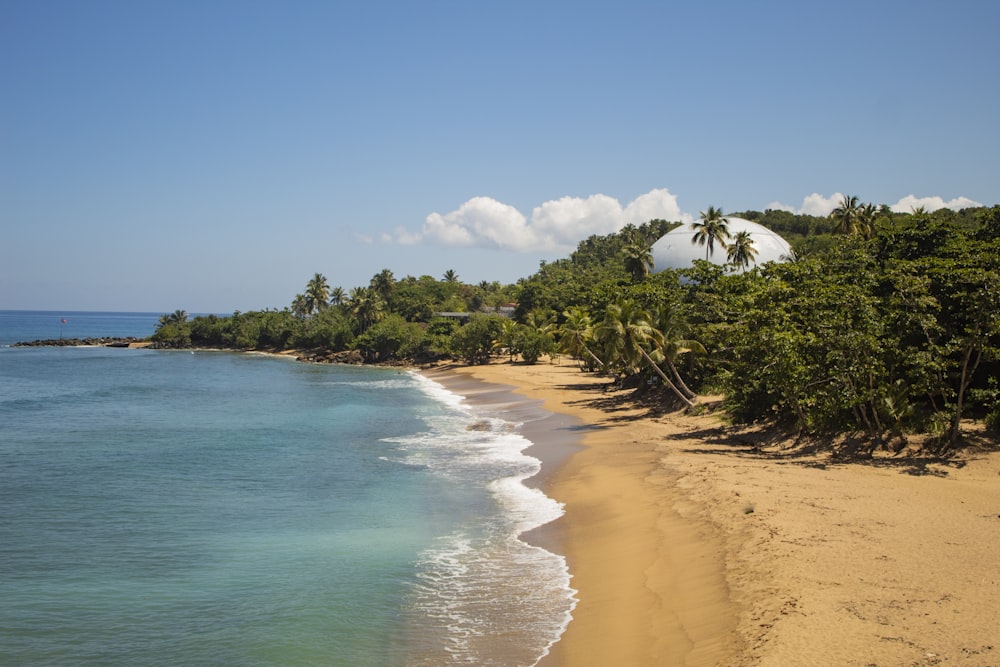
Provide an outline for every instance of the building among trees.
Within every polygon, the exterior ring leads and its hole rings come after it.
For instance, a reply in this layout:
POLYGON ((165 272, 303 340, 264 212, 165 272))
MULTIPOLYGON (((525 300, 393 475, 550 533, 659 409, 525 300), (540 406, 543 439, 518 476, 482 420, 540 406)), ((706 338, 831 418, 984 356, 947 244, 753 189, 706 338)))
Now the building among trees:
POLYGON ((741 232, 747 232, 752 242, 753 252, 747 261, 749 268, 769 262, 787 261, 794 253, 786 240, 766 227, 742 218, 727 217, 721 219, 724 223, 722 233, 705 233, 698 227, 700 223, 682 225, 671 230, 652 245, 653 271, 657 272, 667 269, 687 269, 695 259, 707 260, 719 265, 733 263, 727 250, 741 232))

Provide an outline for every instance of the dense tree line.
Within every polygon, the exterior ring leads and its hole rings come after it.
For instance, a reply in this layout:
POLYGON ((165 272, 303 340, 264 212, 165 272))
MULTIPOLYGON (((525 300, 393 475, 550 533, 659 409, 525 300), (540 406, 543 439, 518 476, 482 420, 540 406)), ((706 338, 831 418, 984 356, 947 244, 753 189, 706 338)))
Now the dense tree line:
POLYGON ((737 213, 781 233, 796 250, 792 261, 748 269, 756 252, 750 237, 728 234, 726 215, 711 206, 691 228, 692 242, 729 260, 725 267, 699 259, 689 269, 652 272, 651 243, 680 223, 656 220, 612 234, 586 238, 568 258, 541 264, 538 271, 510 286, 496 283, 465 284, 450 270, 440 280, 427 276, 398 279, 386 268, 365 285, 344 291, 316 273, 287 309, 188 319, 183 310, 163 318, 154 339, 163 346, 199 346, 236 348, 356 350, 369 362, 455 358, 478 364, 499 354, 533 363, 545 355, 566 355, 578 360, 583 371, 598 372, 647 392, 663 391, 664 400, 689 408, 697 406, 699 393, 720 392, 734 421, 776 420, 810 433, 861 433, 874 446, 907 432, 932 432, 943 450, 958 443, 963 417, 984 418, 992 428, 1000 428, 1000 387, 995 380, 1000 356, 1000 207, 949 211, 898 213, 848 197, 826 218, 775 211, 737 213))

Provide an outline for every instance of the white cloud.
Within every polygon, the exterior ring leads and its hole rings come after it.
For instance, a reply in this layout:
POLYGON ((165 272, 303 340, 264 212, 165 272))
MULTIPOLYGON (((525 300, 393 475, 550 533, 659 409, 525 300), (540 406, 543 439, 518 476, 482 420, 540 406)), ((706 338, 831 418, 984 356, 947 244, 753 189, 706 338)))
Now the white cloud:
MULTIPOLYGON (((963 208, 983 206, 967 197, 958 197, 946 202, 941 197, 935 196, 919 198, 911 194, 906 196, 890 207, 893 211, 910 213, 915 208, 922 207, 929 212, 944 208, 959 210, 963 208)), ((771 203, 765 208, 823 217, 827 216, 842 202, 844 195, 838 192, 828 198, 816 193, 810 195, 804 198, 801 208, 796 208, 777 201, 771 203)))
POLYGON ((690 222, 694 220, 691 215, 681 211, 677 203, 677 196, 672 194, 667 188, 653 190, 636 198, 625 208, 624 215, 626 223, 635 224, 641 224, 654 219, 660 219, 672 221, 690 222))
POLYGON ((399 227, 392 234, 382 233, 382 241, 410 245, 426 241, 451 246, 475 246, 508 249, 519 251, 570 251, 582 240, 594 234, 603 235, 618 231, 628 223, 639 224, 655 218, 690 221, 691 216, 680 211, 676 197, 666 189, 655 189, 638 197, 625 207, 613 197, 597 194, 584 198, 568 196, 545 202, 533 209, 530 222, 515 208, 489 197, 474 197, 449 214, 431 213, 418 233, 399 227))
POLYGON ((621 204, 614 198, 601 194, 596 194, 586 198, 566 197, 545 202, 532 211, 531 224, 541 238, 546 249, 562 249, 575 246, 578 242, 594 234, 609 234, 617 231, 624 226, 624 214, 621 204))
POLYGON ((421 238, 429 239, 445 245, 456 246, 479 246, 505 248, 524 250, 530 248, 534 241, 533 233, 528 227, 524 216, 515 208, 489 197, 474 197, 461 205, 458 209, 444 215, 433 213, 427 216, 420 235, 409 235, 412 243, 421 238))
POLYGON ((805 197, 800 208, 787 205, 777 201, 773 202, 766 207, 766 209, 789 211, 793 213, 823 217, 827 216, 840 204, 845 196, 838 192, 826 198, 818 193, 813 193, 805 197))
POLYGON ((911 194, 903 198, 889 208, 895 212, 903 212, 908 213, 917 208, 923 207, 927 212, 932 212, 944 208, 955 210, 959 210, 963 208, 978 207, 983 205, 965 197, 958 197, 946 202, 940 196, 935 196, 918 198, 911 194))

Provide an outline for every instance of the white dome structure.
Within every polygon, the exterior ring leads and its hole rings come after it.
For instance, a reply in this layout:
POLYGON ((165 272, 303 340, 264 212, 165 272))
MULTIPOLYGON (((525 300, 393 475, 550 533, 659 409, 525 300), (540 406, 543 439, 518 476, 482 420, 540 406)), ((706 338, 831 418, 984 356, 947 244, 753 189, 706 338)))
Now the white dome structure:
MULTIPOLYGON (((693 241, 695 232, 690 223, 686 223, 667 233, 652 245, 653 273, 668 269, 689 269, 695 259, 706 259, 707 245, 699 245, 693 241)), ((790 245, 781 237, 766 227, 748 220, 736 217, 726 217, 728 230, 731 237, 742 231, 748 231, 758 255, 751 261, 749 268, 773 261, 778 262, 786 260, 793 255, 790 245)), ((718 265, 727 264, 727 248, 716 243, 712 252, 708 257, 708 261, 718 265)))

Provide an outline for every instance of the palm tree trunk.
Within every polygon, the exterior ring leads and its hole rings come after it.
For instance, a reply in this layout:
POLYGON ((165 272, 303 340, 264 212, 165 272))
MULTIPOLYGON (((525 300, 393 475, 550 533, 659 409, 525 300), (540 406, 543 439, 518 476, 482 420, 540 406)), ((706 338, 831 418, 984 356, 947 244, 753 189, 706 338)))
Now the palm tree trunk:
POLYGON ((660 377, 665 384, 689 407, 692 407, 696 404, 686 396, 681 391, 652 359, 647 352, 643 348, 639 347, 639 350, 647 362, 660 377))
POLYGON ((971 378, 980 362, 982 354, 982 348, 978 349, 975 361, 971 363, 971 359, 975 346, 974 342, 970 342, 965 351, 956 402, 956 406, 949 437, 948 446, 950 448, 954 447, 957 443, 960 433, 960 425, 965 393, 968 387, 971 383, 971 378))
POLYGON ((590 358, 594 360, 599 367, 606 370, 606 364, 599 359, 581 340, 581 346, 584 351, 588 354, 590 358))
POLYGON ((666 361, 674 376, 677 384, 689 399, 695 399, 697 395, 685 384, 672 360, 667 357, 666 361))

